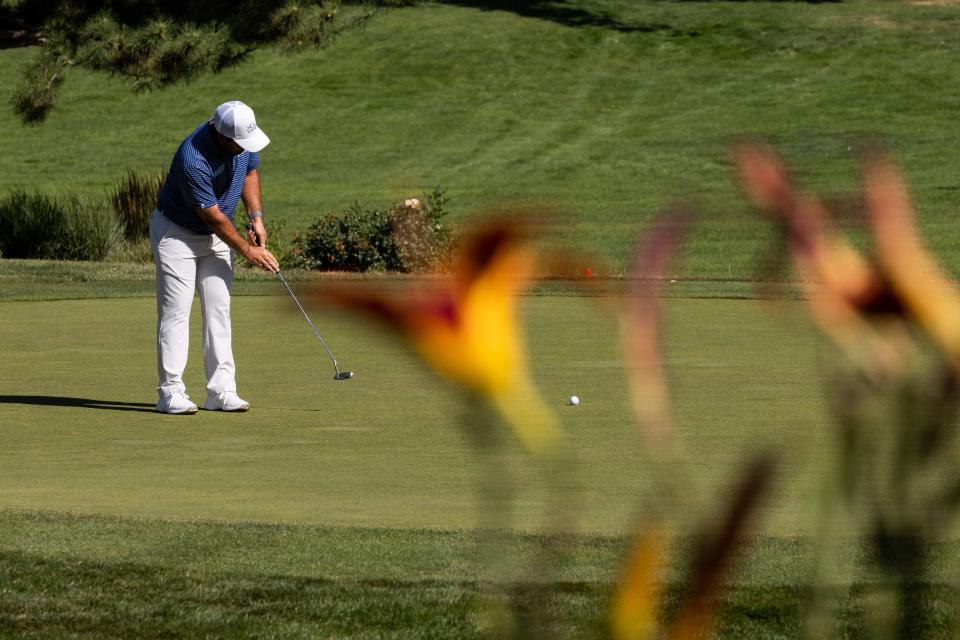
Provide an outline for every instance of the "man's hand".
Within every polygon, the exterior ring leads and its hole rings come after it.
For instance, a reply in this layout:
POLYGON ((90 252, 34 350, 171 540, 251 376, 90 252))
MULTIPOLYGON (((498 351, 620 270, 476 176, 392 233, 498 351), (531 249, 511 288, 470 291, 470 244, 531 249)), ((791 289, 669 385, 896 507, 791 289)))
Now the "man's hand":
POLYGON ((271 272, 276 273, 280 271, 279 263, 273 254, 264 247, 251 245, 246 245, 243 255, 247 260, 253 264, 271 272))
POLYGON ((267 239, 267 233, 261 217, 257 217, 252 221, 247 224, 247 236, 250 243, 256 246, 266 247, 267 239))
MULTIPOLYGON (((250 262, 273 273, 280 272, 279 264, 275 256, 263 246, 258 246, 247 242, 240 234, 232 221, 220 211, 219 206, 215 204, 210 207, 197 210, 202 220, 230 247, 250 262)), ((265 231, 262 239, 265 241, 265 231)))
POLYGON ((267 234, 262 219, 258 217, 247 224, 247 233, 248 239, 251 245, 251 254, 243 256, 249 261, 267 270, 275 273, 279 271, 279 264, 275 257, 265 247, 267 234), (261 249, 261 253, 256 251, 261 249))

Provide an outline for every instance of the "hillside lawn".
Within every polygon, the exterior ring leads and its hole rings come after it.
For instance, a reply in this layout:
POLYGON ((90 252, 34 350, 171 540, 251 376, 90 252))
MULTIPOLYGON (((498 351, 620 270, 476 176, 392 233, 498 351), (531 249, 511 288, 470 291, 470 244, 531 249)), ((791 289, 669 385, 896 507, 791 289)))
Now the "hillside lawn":
MULTIPOLYGON (((286 57, 263 47, 236 68, 158 92, 135 94, 124 79, 70 68, 50 120, 38 127, 21 126, 10 109, 0 109, 7 152, 0 154, 0 187, 102 196, 128 172, 165 170, 178 143, 222 101, 240 97, 253 106, 273 143, 263 153, 264 203, 269 220, 283 220, 289 234, 355 200, 371 206, 401 199, 437 186, 448 189, 456 222, 492 208, 524 203, 552 205, 564 223, 558 243, 575 245, 598 257, 593 271, 623 272, 635 233, 651 215, 677 197, 697 201, 703 220, 689 245, 681 276, 751 278, 769 235, 767 225, 750 215, 727 165, 728 143, 744 133, 764 136, 781 150, 807 186, 831 193, 851 191, 857 182, 854 156, 863 139, 882 140, 902 163, 918 205, 925 236, 954 275, 960 275, 955 215, 960 179, 955 169, 960 136, 955 117, 960 110, 960 6, 937 2, 636 2, 632 0, 588 0, 516 10, 483 10, 483 1, 451 0, 378 13, 366 26, 343 33, 329 48, 286 57)), ((6 104, 33 50, 0 51, 0 104, 6 104)))
MULTIPOLYGON (((750 214, 726 163, 727 144, 741 134, 761 134, 781 149, 805 184, 829 194, 856 186, 855 153, 863 136, 883 140, 905 168, 925 238, 954 278, 960 275, 957 226, 960 9, 955 3, 869 2, 649 2, 585 0, 533 10, 484 10, 480 1, 453 0, 382 12, 326 49, 289 57, 263 47, 237 68, 158 92, 135 95, 124 80, 71 69, 48 123, 26 128, 0 108, 7 152, 0 154, 0 195, 13 188, 101 198, 128 171, 165 169, 178 142, 222 100, 240 98, 254 106, 273 143, 262 155, 266 213, 290 234, 351 201, 381 205, 438 186, 448 189, 457 224, 493 208, 546 203, 566 222, 554 242, 592 254, 602 296, 584 297, 563 283, 548 283, 522 299, 534 376, 577 454, 568 479, 579 514, 560 575, 533 577, 546 520, 541 477, 511 439, 504 466, 518 483, 506 555, 525 571, 527 610, 543 601, 561 636, 597 638, 627 538, 655 495, 629 409, 614 312, 634 237, 651 215, 678 196, 696 201, 701 219, 667 294, 666 353, 676 420, 696 473, 681 508, 710 523, 746 455, 772 446, 780 453, 776 481, 727 600, 723 638, 798 638, 811 578, 820 481, 838 446, 828 410, 830 352, 805 318, 802 301, 758 302, 749 281, 770 240, 770 228, 750 214)), ((459 427, 463 399, 401 345, 353 316, 310 308, 326 340, 355 379, 337 383, 320 345, 272 277, 243 269, 237 281, 234 326, 241 394, 254 405, 250 414, 155 415, 153 266, 127 263, 75 264, 7 260, 0 268, 0 637, 203 637, 478 638, 476 600, 490 588, 478 538, 480 463, 459 427)), ((863 637, 864 606, 884 580, 858 567, 863 545, 850 521, 835 575, 841 637, 863 637)), ((955 630, 957 542, 935 547, 935 569, 927 584, 931 636, 955 630)), ((0 50, 0 105, 7 100, 32 50, 0 50)), ((199 341, 185 380, 194 399, 204 398, 199 341)), ((334 276, 389 290, 409 284, 412 277, 334 276)), ((683 543, 671 569, 670 612, 688 548, 683 543)), ((324 278, 293 272, 297 291, 323 286, 324 278)))

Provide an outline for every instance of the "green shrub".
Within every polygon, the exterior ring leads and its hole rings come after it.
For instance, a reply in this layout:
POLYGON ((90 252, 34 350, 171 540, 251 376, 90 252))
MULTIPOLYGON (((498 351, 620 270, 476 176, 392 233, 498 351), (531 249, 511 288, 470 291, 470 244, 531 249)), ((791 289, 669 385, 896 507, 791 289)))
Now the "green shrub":
POLYGON ((421 198, 419 206, 411 206, 411 202, 396 203, 386 208, 364 209, 356 202, 341 213, 328 213, 311 225, 307 231, 294 237, 290 260, 294 266, 308 269, 354 271, 423 271, 434 267, 442 260, 449 248, 451 231, 440 221, 447 213, 447 200, 442 190, 437 189, 421 198))
POLYGON ((389 258, 388 240, 390 229, 386 219, 386 212, 378 209, 363 210, 357 202, 340 214, 328 213, 311 225, 305 234, 297 236, 294 241, 301 259, 299 266, 306 269, 360 271, 386 269, 389 258))
POLYGON ((37 59, 26 67, 22 83, 14 91, 10 99, 16 113, 20 115, 23 122, 27 124, 37 125, 43 122, 51 109, 56 98, 56 93, 63 81, 64 73, 67 66, 64 62, 49 55, 39 55, 37 59))
POLYGON ((329 43, 334 34, 339 2, 311 2, 304 4, 295 0, 278 9, 271 17, 270 23, 279 35, 280 50, 286 53, 300 52, 307 47, 324 47, 329 43))
POLYGON ((118 73, 131 79, 134 89, 141 91, 162 88, 179 81, 192 79, 202 74, 217 71, 239 60, 244 54, 243 47, 232 41, 229 30, 215 25, 202 25, 185 22, 179 23, 167 17, 156 16, 141 26, 122 25, 110 11, 103 11, 83 24, 65 26, 67 44, 64 48, 75 47, 75 57, 77 64, 91 69, 118 73))
POLYGON ((121 239, 121 226, 112 215, 97 204, 74 197, 59 201, 38 193, 32 194, 22 191, 14 191, 0 201, 0 228, 5 230, 0 236, 0 256, 7 258, 75 260, 103 260, 121 239))
POLYGON ((126 239, 133 240, 147 237, 149 233, 149 225, 151 216, 157 204, 157 197, 166 177, 166 172, 162 171, 152 174, 145 174, 129 171, 127 175, 110 195, 110 200, 117 218, 123 226, 126 239))

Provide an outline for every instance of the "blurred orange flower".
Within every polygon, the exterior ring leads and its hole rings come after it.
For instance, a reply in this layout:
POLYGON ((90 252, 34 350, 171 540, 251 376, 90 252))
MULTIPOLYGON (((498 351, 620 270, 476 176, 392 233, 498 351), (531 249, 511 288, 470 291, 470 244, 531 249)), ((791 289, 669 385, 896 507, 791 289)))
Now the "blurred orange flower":
POLYGON ((611 602, 609 613, 609 619, 612 637, 616 640, 645 640, 659 637, 661 600, 668 545, 665 533, 656 527, 638 534, 633 542, 624 566, 623 572, 611 602))
POLYGON ((621 338, 628 365, 626 369, 630 386, 632 406, 639 428, 649 452, 653 455, 662 454, 665 448, 673 446, 672 423, 669 397, 661 353, 661 307, 659 294, 666 271, 692 221, 692 215, 685 211, 677 211, 663 216, 655 222, 651 231, 638 243, 634 253, 631 275, 631 284, 625 312, 621 319, 621 338))
POLYGON ((612 598, 608 617, 611 636, 616 640, 691 640, 711 637, 718 619, 721 595, 740 549, 744 545, 751 518, 757 511, 772 480, 773 458, 765 454, 757 455, 742 473, 737 490, 732 493, 714 526, 709 525, 700 533, 696 561, 684 582, 677 615, 668 623, 661 620, 664 586, 671 543, 670 520, 676 517, 676 499, 680 491, 690 491, 691 484, 686 481, 685 465, 674 430, 662 351, 662 313, 661 290, 670 263, 677 254, 693 220, 693 215, 683 208, 661 215, 636 245, 631 273, 631 287, 620 323, 634 412, 651 461, 660 471, 659 481, 668 489, 654 515, 646 515, 646 524, 634 540, 612 598))
POLYGON ((560 440, 560 431, 555 419, 536 390, 529 374, 517 311, 517 295, 534 275, 538 258, 530 243, 531 228, 523 221, 503 218, 477 230, 464 241, 452 279, 438 280, 407 291, 387 294, 339 288, 327 292, 324 297, 347 307, 371 313, 408 338, 426 362, 447 378, 487 397, 506 419, 529 450, 542 453, 560 440))
POLYGON ((920 242, 912 210, 900 175, 890 160, 877 154, 864 163, 864 199, 876 254, 870 261, 857 252, 832 225, 829 211, 816 196, 796 192, 780 160, 770 149, 754 143, 735 148, 735 158, 747 193, 760 209, 780 224, 789 244, 793 263, 805 287, 812 315, 822 330, 856 360, 881 373, 899 370, 911 346, 906 322, 917 323, 949 356, 956 367, 960 368, 960 298, 920 242))

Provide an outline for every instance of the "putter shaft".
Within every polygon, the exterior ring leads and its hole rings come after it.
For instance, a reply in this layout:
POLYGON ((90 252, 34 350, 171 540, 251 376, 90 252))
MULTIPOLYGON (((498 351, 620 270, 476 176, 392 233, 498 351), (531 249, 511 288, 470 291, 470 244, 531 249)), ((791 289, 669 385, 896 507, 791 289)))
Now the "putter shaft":
POLYGON ((280 271, 278 270, 276 274, 294 300, 301 312, 333 363, 338 377, 341 375, 338 366, 337 361, 333 354, 327 346, 324 340, 314 324, 307 314, 297 297, 292 290, 280 271))

